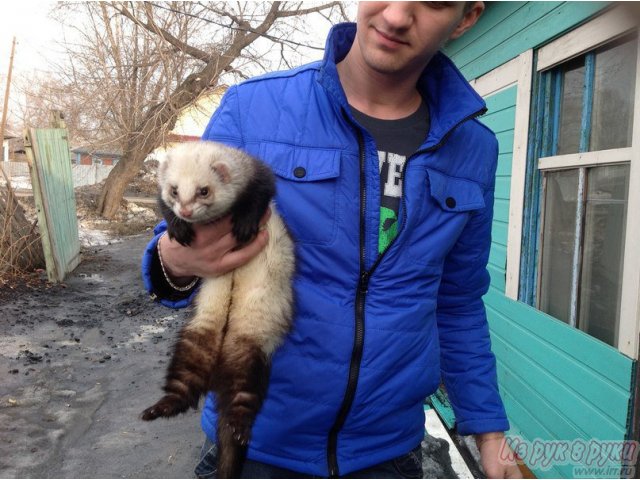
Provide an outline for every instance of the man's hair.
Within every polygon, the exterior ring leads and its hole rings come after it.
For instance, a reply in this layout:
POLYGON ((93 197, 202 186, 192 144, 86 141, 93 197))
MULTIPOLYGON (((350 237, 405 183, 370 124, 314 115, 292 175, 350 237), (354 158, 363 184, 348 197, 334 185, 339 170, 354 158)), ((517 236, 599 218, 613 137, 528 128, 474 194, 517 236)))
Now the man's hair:
POLYGON ((464 4, 465 4, 464 7, 463 12, 466 14, 473 6, 476 2, 474 1, 465 1, 464 4))

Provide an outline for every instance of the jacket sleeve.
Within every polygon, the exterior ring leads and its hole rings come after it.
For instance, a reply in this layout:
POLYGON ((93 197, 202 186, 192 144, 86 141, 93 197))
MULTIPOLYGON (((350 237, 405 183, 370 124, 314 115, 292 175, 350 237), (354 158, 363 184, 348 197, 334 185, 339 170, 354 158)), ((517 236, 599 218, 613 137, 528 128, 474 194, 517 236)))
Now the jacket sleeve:
POLYGON ((487 268, 491 239, 495 182, 495 163, 497 158, 493 158, 493 167, 490 173, 490 184, 484 192, 485 207, 473 213, 458 240, 446 258, 438 295, 437 318, 440 346, 441 373, 456 419, 458 434, 465 435, 509 430, 509 424, 498 388, 495 357, 492 351, 486 312, 482 297, 488 291, 490 278, 487 268))
POLYGON ((154 228, 154 237, 147 245, 142 257, 142 277, 145 288, 152 298, 164 305, 171 308, 184 308, 190 304, 197 290, 198 283, 191 289, 185 292, 180 292, 173 289, 166 280, 160 264, 157 248, 157 244, 161 236, 166 230, 166 224, 164 220, 154 228))
MULTIPOLYGON (((186 292, 179 292, 171 288, 166 281, 160 265, 157 249, 157 244, 161 235, 166 231, 166 224, 164 220, 154 228, 154 237, 148 244, 143 254, 142 261, 142 275, 145 288, 157 301, 170 308, 183 308, 189 305, 193 299, 197 290, 197 285, 192 289, 186 292)), ((202 136, 202 140, 218 141, 234 147, 239 147, 243 144, 240 123, 240 119, 236 88, 235 86, 230 88, 223 97, 219 106, 214 113, 202 136)))

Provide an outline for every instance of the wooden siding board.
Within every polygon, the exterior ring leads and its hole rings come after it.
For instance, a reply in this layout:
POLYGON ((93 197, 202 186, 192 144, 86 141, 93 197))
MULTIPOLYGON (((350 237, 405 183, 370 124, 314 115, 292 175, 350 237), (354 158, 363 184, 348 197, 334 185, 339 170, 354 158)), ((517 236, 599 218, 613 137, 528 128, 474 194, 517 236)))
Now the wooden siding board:
MULTIPOLYGON (((532 26, 536 26, 538 30, 542 30, 543 40, 546 39, 546 26, 541 26, 540 22, 561 8, 564 2, 551 1, 547 2, 527 2, 524 6, 493 29, 490 35, 485 35, 481 41, 475 43, 475 48, 466 49, 455 55, 454 60, 460 69, 479 60, 490 61, 489 53, 500 56, 505 59, 495 65, 490 70, 513 58, 528 48, 523 45, 523 39, 519 38, 532 26), (506 59, 500 50, 513 50, 513 47, 517 48, 518 52, 506 59)), ((481 20, 473 28, 487 29, 481 20)), ((476 76, 467 78, 475 78, 480 75, 476 76)))
POLYGON ((514 107, 516 103, 517 91, 517 87, 515 85, 504 90, 495 93, 484 98, 488 111, 488 112, 479 119, 483 120, 503 110, 514 107))
POLYGON ((487 270, 489 271, 491 280, 490 285, 498 291, 504 294, 506 283, 505 273, 504 269, 500 269, 491 264, 487 264, 487 270))
POLYGON ((494 221, 492 225, 492 242, 507 247, 508 229, 508 224, 504 222, 498 221, 494 221))
POLYGON ((498 165, 496 173, 497 176, 510 176, 512 169, 512 152, 503 153, 501 152, 498 157, 498 165))
POLYGON ((524 329, 488 305, 487 310, 492 312, 491 332, 497 334, 502 338, 509 339, 509 347, 528 357, 533 359, 537 366, 545 370, 564 385, 570 388, 583 397, 597 409, 607 406, 605 414, 622 427, 626 425, 626 415, 622 415, 626 410, 629 399, 629 391, 614 383, 604 376, 594 371, 588 366, 578 362, 573 358, 530 331, 524 329))
MULTIPOLYGON (((542 424, 538 423, 527 407, 518 402, 507 390, 501 393, 504 399, 505 407, 512 417, 519 419, 517 424, 510 419, 510 423, 514 423, 516 427, 509 430, 509 436, 516 436, 525 441, 531 442, 537 439, 557 439, 542 424), (527 431, 528 435, 523 434, 527 431)), ((527 465, 536 476, 538 478, 572 478, 573 474, 572 470, 575 465, 550 465, 544 468, 534 466, 531 461, 534 453, 530 448, 523 459, 527 465)), ((498 376, 501 383, 506 380, 500 374, 501 369, 499 368, 498 376)), ((518 442, 512 440, 511 446, 517 449, 518 442)), ((538 458, 537 465, 540 461, 538 458)))
POLYGON ((510 188, 511 176, 500 176, 496 178, 495 191, 495 198, 506 200, 509 200, 510 194, 510 188))
MULTIPOLYGON (((578 25, 604 8, 608 2, 583 2, 529 2, 500 23, 493 25, 482 17, 474 29, 490 33, 479 36, 480 40, 473 43, 471 47, 456 51, 457 47, 453 41, 445 50, 445 54, 451 49, 451 57, 467 79, 477 78, 508 61, 528 49, 540 46, 567 30, 578 25)), ((501 9, 508 8, 504 3, 499 3, 491 8, 501 9)))
POLYGON ((494 202, 494 219, 499 220, 508 224, 509 204, 508 200, 500 199, 496 199, 494 202))
POLYGON ((631 386, 631 372, 633 363, 632 359, 619 353, 616 349, 585 333, 570 327, 566 324, 532 307, 521 302, 508 299, 498 291, 490 289, 484 298, 486 304, 503 316, 572 357, 575 361, 586 365, 625 391, 630 392, 631 386))
POLYGON ((504 272, 506 264, 506 247, 493 242, 490 252, 489 258, 489 262, 493 265, 500 269, 504 272))
POLYGON ((513 129, 505 132, 495 134, 499 144, 499 150, 500 154, 509 154, 513 153, 513 129))
POLYGON ((525 6, 526 2, 518 1, 520 2, 504 2, 501 4, 496 3, 490 4, 481 17, 481 22, 482 28, 474 27, 463 36, 447 45, 446 50, 448 55, 453 56, 457 55, 466 48, 473 48, 478 41, 486 41, 485 36, 490 35, 493 30, 508 19, 511 14, 525 6))
POLYGON ((481 121, 497 134, 504 132, 513 132, 515 120, 515 103, 511 106, 481 118, 481 121))
MULTIPOLYGON (((559 416, 579 427, 582 438, 595 438, 611 440, 623 440, 626 432, 626 426, 621 426, 619 422, 613 419, 587 401, 583 396, 569 388, 552 374, 540 368, 536 361, 508 344, 512 339, 510 335, 508 340, 501 337, 492 329, 492 349, 495 355, 508 362, 511 376, 517 376, 526 380, 526 384, 530 386, 532 392, 536 392, 537 396, 533 398, 528 397, 522 392, 512 391, 518 393, 518 397, 524 401, 528 410, 538 419, 545 419, 544 424, 548 427, 555 424, 548 419, 546 409, 542 409, 541 405, 546 402, 547 406, 557 412, 559 416)), ((561 435, 554 438, 566 438, 561 435)))

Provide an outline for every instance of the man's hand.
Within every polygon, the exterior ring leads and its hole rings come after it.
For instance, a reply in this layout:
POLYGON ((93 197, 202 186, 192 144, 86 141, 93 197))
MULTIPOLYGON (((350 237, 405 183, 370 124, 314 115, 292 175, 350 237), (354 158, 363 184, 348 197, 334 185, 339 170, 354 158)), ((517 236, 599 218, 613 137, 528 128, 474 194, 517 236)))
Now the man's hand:
POLYGON ((490 432, 481 434, 475 435, 476 444, 480 452, 482 466, 488 478, 523 478, 520 470, 515 460, 515 454, 506 442, 505 436, 503 432, 490 432))
MULTIPOLYGON (((268 244, 268 234, 266 230, 261 230, 253 241, 240 249, 234 250, 239 246, 232 232, 232 226, 231 217, 227 216, 213 223, 204 225, 194 225, 195 236, 190 246, 186 247, 174 240, 170 240, 167 234, 160 238, 160 248, 164 265, 169 275, 179 283, 186 283, 195 276, 202 277, 215 277, 226 273, 247 263, 259 253, 268 244)), ((261 220, 261 225, 265 225, 272 213, 269 208, 261 220)))

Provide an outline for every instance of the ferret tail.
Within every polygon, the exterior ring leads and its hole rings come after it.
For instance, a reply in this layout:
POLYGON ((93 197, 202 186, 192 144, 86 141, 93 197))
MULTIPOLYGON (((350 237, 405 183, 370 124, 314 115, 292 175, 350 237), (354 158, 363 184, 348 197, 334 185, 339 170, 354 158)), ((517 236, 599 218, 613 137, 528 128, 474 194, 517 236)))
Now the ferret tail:
POLYGON ((241 478, 242 470, 246 457, 248 448, 248 444, 237 440, 237 435, 234 431, 233 427, 228 423, 228 419, 223 415, 218 415, 217 434, 218 449, 217 466, 217 478, 241 478))

